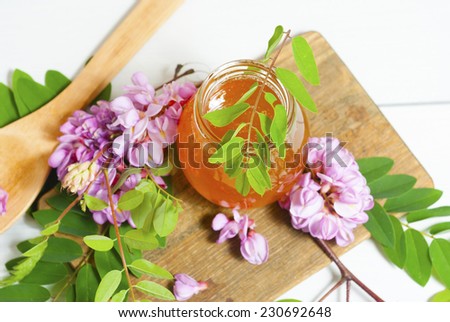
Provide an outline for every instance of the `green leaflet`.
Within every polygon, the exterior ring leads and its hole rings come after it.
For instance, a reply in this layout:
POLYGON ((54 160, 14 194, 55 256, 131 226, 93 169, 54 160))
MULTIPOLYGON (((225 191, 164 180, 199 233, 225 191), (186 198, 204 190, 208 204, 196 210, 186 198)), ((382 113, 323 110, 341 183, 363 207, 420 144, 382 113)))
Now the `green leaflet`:
POLYGON ((242 95, 242 97, 235 103, 237 104, 245 102, 253 95, 258 88, 258 82, 256 82, 252 84, 249 90, 242 95))
POLYGON ((286 88, 302 106, 314 113, 318 111, 316 106, 310 95, 302 82, 294 73, 289 70, 282 68, 278 67, 276 70, 276 74, 278 78, 281 82, 286 88))
POLYGON ((406 246, 405 235, 402 226, 401 222, 395 217, 389 214, 389 220, 390 218, 393 228, 395 237, 394 246, 390 247, 382 246, 385 252, 388 257, 394 264, 400 268, 404 267, 406 256, 406 246))
POLYGON ((163 237, 167 236, 174 231, 178 220, 178 216, 180 209, 176 206, 175 206, 173 201, 167 198, 164 203, 156 209, 153 221, 153 226, 156 232, 159 236, 163 237))
POLYGON ((101 235, 88 235, 83 238, 84 243, 89 247, 97 251, 103 251, 103 252, 111 250, 113 248, 114 244, 113 240, 108 237, 101 235))
POLYGON ((67 87, 71 82, 71 80, 61 73, 55 70, 48 70, 45 75, 45 85, 55 93, 59 93, 67 87))
POLYGON ((120 284, 122 277, 121 271, 116 270, 112 270, 105 275, 98 286, 95 296, 95 302, 107 302, 113 295, 117 289, 120 284))
MULTIPOLYGON (((42 259, 44 261, 56 263, 62 263, 69 262, 77 258, 82 256, 83 252, 79 244, 72 240, 65 238, 50 237, 48 240, 48 245, 47 245, 43 254, 42 259)), ((31 251, 33 250, 33 245, 28 241, 20 243, 16 246, 23 254, 25 257, 31 251)))
POLYGON ((170 300, 175 300, 175 298, 171 291, 161 285, 154 282, 144 280, 137 283, 134 287, 145 294, 152 296, 158 299, 172 301, 170 300))
POLYGON ((265 92, 264 94, 264 98, 266 101, 267 102, 273 107, 275 102, 278 100, 276 96, 270 92, 265 92))
POLYGON ((34 268, 20 283, 27 284, 48 285, 57 283, 67 277, 68 272, 67 268, 64 264, 60 263, 51 263, 47 262, 39 261, 34 268))
POLYGON ((446 287, 450 289, 450 241, 443 239, 434 239, 431 244, 429 250, 430 256, 432 263, 433 267, 436 271, 441 280, 446 287))
MULTIPOLYGON (((74 196, 71 196, 64 192, 59 193, 59 194, 49 198, 46 201, 47 204, 53 208, 62 212, 63 211, 68 207, 70 203, 72 203, 75 198, 74 196)), ((82 211, 78 205, 75 205, 71 210, 71 211, 84 216, 87 215, 82 211)))
POLYGON ((450 206, 441 206, 443 207, 439 207, 432 209, 425 209, 413 211, 407 214, 406 218, 409 223, 427 219, 429 218, 445 216, 450 216, 450 206))
POLYGON ((129 289, 124 289, 126 290, 122 290, 114 295, 111 299, 111 302, 123 302, 125 301, 128 294, 129 289))
POLYGON ((59 221, 55 221, 57 222, 50 223, 46 225, 45 226, 43 230, 41 231, 41 235, 45 236, 49 236, 54 234, 59 231, 60 226, 60 222, 59 221))
POLYGON ((105 201, 87 194, 84 194, 84 199, 86 203, 86 206, 92 211, 99 211, 103 210, 108 207, 108 203, 105 202, 105 201))
POLYGON ((14 89, 15 93, 19 96, 21 100, 26 106, 31 113, 41 107, 54 98, 55 94, 52 90, 32 80, 24 78, 17 79, 16 87, 14 89))
POLYGON ((109 251, 103 252, 99 251, 95 251, 94 256, 95 265, 98 272, 101 278, 103 278, 109 271, 114 270, 119 270, 123 269, 121 261, 119 255, 114 251, 109 251))
POLYGON ((406 258, 404 270, 410 275, 410 277, 420 285, 423 286, 427 283, 431 275, 431 269, 432 265, 428 253, 428 245, 421 233, 416 230, 412 229, 408 229, 405 233, 406 247, 406 258))
POLYGON ((390 198, 399 196, 408 191, 412 189, 415 184, 417 179, 411 176, 402 174, 396 175, 385 175, 369 184, 372 196, 377 199, 390 198))
POLYGON ((146 232, 141 229, 137 229, 135 230, 131 230, 127 232, 124 236, 124 240, 126 244, 130 247, 134 249, 143 250, 150 250, 158 248, 159 244, 156 239, 155 235, 149 232, 146 232))
POLYGON ((242 154, 242 148, 244 144, 245 140, 240 137, 233 137, 227 142, 223 144, 209 157, 208 162, 213 163, 211 164, 223 163, 236 157, 240 154, 242 154))
POLYGON ((440 199, 442 195, 442 191, 431 188, 417 188, 411 190, 400 196, 395 198, 388 199, 384 205, 385 210, 388 212, 407 212, 426 208, 430 206, 440 199))
POLYGON ((282 26, 281 25, 277 25, 275 29, 273 34, 269 40, 266 52, 264 56, 264 60, 267 61, 280 42, 284 31, 282 26))
POLYGON ((119 209, 127 211, 127 210, 131 210, 137 208, 143 201, 144 197, 144 193, 138 190, 132 190, 128 191, 121 196, 118 202, 118 205, 119 209))
POLYGON ((245 197, 246 196, 247 196, 250 191, 250 185, 246 172, 236 177, 235 183, 235 187, 238 192, 245 197))
POLYGON ((299 70, 301 75, 312 85, 319 85, 320 83, 318 69, 315 60, 313 52, 311 48, 306 39, 300 36, 296 36, 298 37, 293 38, 292 43, 293 55, 297 66, 299 70))
POLYGON ((434 235, 443 232, 450 230, 450 222, 442 222, 444 223, 439 223, 432 225, 429 229, 430 234, 434 235))
POLYGON ((275 110, 274 117, 271 123, 270 128, 270 136, 272 140, 276 145, 278 147, 283 144, 286 138, 287 128, 287 115, 285 107, 279 104, 275 106, 275 110))
POLYGON ((442 291, 437 293, 432 297, 430 301, 433 302, 450 302, 450 290, 448 289, 446 289, 442 291))
POLYGON ((18 119, 19 116, 12 91, 4 84, 0 83, 0 128, 18 119))
MULTIPOLYGON (((98 227, 92 219, 88 217, 80 215, 77 213, 70 211, 64 217, 61 221, 59 229, 60 232, 83 237, 83 236, 96 234, 98 231, 98 227)), ((50 209, 43 210, 38 210, 32 214, 35 220, 43 227, 50 223, 55 221, 61 213, 61 211, 50 209)))
POLYGON ((31 76, 24 72, 18 69, 15 69, 12 76, 12 89, 14 94, 14 98, 17 109, 20 118, 30 113, 31 111, 24 102, 20 95, 19 96, 18 87, 18 83, 20 79, 23 79, 32 80, 31 76))
MULTIPOLYGON (((141 204, 132 210, 131 209, 131 214, 133 221, 138 229, 143 228, 145 222, 148 217, 153 215, 154 210, 152 200, 153 202, 153 197, 151 192, 145 192, 143 195, 143 200, 141 204)), ((153 219, 150 220, 153 221, 153 219)))
POLYGON ((372 237, 386 247, 393 248, 395 244, 395 240, 394 229, 391 220, 388 215, 384 210, 382 206, 375 202, 373 209, 367 212, 369 219, 364 225, 367 230, 371 233, 372 237))
POLYGON ((264 194, 266 190, 271 188, 271 180, 268 174, 268 170, 263 161, 258 157, 252 156, 249 163, 249 167, 246 172, 246 176, 248 180, 250 186, 254 191, 260 195, 264 194))
POLYGON ((203 116, 208 121, 215 126, 220 127, 226 126, 232 122, 245 112, 250 106, 248 103, 242 102, 243 103, 238 103, 234 105, 213 111, 209 112, 203 116))
MULTIPOLYGON (((128 247, 123 247, 124 255, 127 263, 130 263, 137 259, 143 258, 142 257, 142 253, 141 251, 136 249, 132 249, 128 247)), ((118 255, 120 252, 118 245, 117 238, 114 227, 112 226, 111 225, 109 232, 109 237, 114 240, 114 248, 118 255)), ((125 225, 121 225, 123 226, 119 227, 119 232, 121 236, 124 236, 128 231, 135 230, 129 226, 125 225)))
POLYGON ((357 160, 358 166, 359 164, 359 169, 362 174, 366 179, 368 183, 380 178, 389 172, 395 163, 392 159, 384 157, 371 157, 369 158, 364 158, 357 160))
POLYGON ((258 113, 260 124, 261 129, 265 136, 266 136, 270 135, 270 131, 272 120, 266 115, 262 113, 258 112, 258 113))
POLYGON ((99 283, 99 278, 93 267, 89 264, 85 264, 80 270, 77 275, 76 284, 75 283, 76 289, 76 302, 94 302, 96 293, 99 283))
POLYGON ((1 288, 0 289, 0 302, 45 302, 50 298, 50 294, 48 290, 42 286, 29 284, 17 284, 1 288))
POLYGON ((129 267, 139 271, 140 272, 156 278, 167 279, 171 280, 173 278, 172 274, 163 268, 148 261, 144 259, 139 259, 135 261, 129 266, 129 267))

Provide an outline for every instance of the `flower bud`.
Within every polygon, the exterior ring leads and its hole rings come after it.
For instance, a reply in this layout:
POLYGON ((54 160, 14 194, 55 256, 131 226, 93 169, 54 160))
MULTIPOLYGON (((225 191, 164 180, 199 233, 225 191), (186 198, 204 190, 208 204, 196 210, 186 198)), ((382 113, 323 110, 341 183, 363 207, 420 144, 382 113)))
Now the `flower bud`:
POLYGON ((249 262, 255 265, 259 265, 266 262, 269 256, 269 249, 267 240, 260 234, 252 230, 248 234, 247 238, 241 241, 241 248, 240 248, 242 256, 249 262))
POLYGON ((6 206, 8 198, 8 193, 4 190, 1 187, 0 190, 0 216, 5 214, 6 212, 6 206))
POLYGON ((175 274, 175 283, 173 288, 174 294, 178 302, 179 301, 185 301, 189 299, 194 295, 198 294, 201 291, 207 289, 208 286, 206 282, 198 281, 186 274, 175 274))
POLYGON ((94 162, 88 161, 81 163, 75 163, 69 166, 67 174, 64 177, 62 181, 62 187, 66 189, 72 193, 83 192, 91 182, 95 179, 98 168, 97 164, 94 162))

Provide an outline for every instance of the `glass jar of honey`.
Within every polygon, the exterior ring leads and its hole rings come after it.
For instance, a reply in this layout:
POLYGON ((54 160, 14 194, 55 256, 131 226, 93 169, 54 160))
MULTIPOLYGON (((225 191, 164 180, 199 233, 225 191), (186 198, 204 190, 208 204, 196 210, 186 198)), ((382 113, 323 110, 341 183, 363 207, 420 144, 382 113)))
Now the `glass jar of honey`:
MULTIPOLYGON (((177 143, 180 165, 187 179, 197 192, 210 201, 220 206, 232 208, 244 208, 259 207, 275 202, 290 190, 298 176, 304 168, 305 155, 302 151, 309 135, 308 123, 304 112, 277 78, 273 70, 260 62, 249 60, 240 60, 227 63, 219 67, 207 77, 195 95, 187 102, 182 113, 178 129, 179 135, 177 143), (245 196, 241 195, 235 188, 235 179, 231 178, 225 173, 223 164, 210 164, 207 159, 213 154, 222 138, 228 130, 235 129, 242 123, 249 123, 252 116, 251 107, 231 123, 223 127, 216 127, 203 117, 208 112, 228 107, 235 104, 257 81, 259 88, 264 84, 263 92, 269 92, 275 96, 278 104, 282 104, 286 109, 287 117, 286 153, 284 158, 280 157, 276 149, 271 149, 269 174, 272 188, 261 195, 252 190, 245 196)), ((266 100, 260 99, 256 108, 257 95, 253 95, 246 101, 259 112, 273 118, 274 109, 266 100)), ((248 129, 239 132, 239 136, 247 138, 248 134, 248 129)), ((253 125, 260 130, 261 126, 257 116, 253 125)))

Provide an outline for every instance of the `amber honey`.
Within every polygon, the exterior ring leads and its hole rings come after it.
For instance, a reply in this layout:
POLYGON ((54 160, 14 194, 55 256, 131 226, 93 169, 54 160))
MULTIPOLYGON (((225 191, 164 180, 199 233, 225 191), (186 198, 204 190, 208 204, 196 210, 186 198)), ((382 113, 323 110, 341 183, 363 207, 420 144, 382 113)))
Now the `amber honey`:
MULTIPOLYGON (((303 168, 303 161, 302 148, 306 141, 309 133, 305 115, 290 95, 278 81, 273 73, 264 65, 251 61, 236 61, 224 65, 211 74, 205 81, 196 94, 185 106, 180 120, 179 127, 178 149, 180 164, 186 177, 192 186, 204 197, 215 204, 232 208, 246 208, 263 206, 276 201, 291 188, 296 178, 303 168), (273 187, 261 196, 252 190, 245 197, 235 190, 235 179, 231 178, 224 172, 223 165, 210 164, 207 159, 215 150, 216 145, 227 131, 236 129, 241 123, 250 123, 252 111, 250 108, 230 124, 223 127, 215 127, 202 117, 208 112, 230 106, 236 103, 249 88, 256 82, 260 88, 269 73, 265 87, 264 92, 270 92, 277 97, 277 104, 282 104, 287 108, 288 122, 288 131, 286 142, 289 146, 284 159, 280 158, 275 149, 271 151, 271 159, 272 163, 269 173, 273 187)), ((256 111, 273 117, 273 107, 262 98, 256 107, 256 111)), ((257 96, 258 89, 247 101, 250 105, 254 106, 257 96)), ((238 135, 246 139, 250 127, 246 126, 238 135)), ((259 118, 255 115, 253 125, 260 130, 259 118)), ((250 137, 252 141, 256 141, 256 135, 253 130, 250 137)))

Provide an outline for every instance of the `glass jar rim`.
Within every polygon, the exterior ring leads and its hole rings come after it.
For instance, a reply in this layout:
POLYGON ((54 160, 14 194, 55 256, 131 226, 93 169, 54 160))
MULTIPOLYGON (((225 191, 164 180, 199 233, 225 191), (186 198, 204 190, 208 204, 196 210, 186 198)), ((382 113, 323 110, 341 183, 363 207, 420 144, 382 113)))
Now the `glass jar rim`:
POLYGON ((287 130, 289 132, 294 122, 297 104, 293 97, 281 83, 276 76, 274 69, 270 69, 267 65, 258 61, 246 59, 241 59, 228 62, 218 67, 206 77, 199 89, 194 98, 194 121, 201 135, 211 141, 219 142, 221 140, 211 131, 210 124, 202 117, 204 113, 202 108, 209 103, 209 99, 215 88, 219 85, 233 78, 242 77, 242 75, 250 75, 262 81, 267 76, 267 81, 266 86, 268 86, 274 91, 276 96, 281 102, 286 109, 288 122, 288 126, 287 130))

